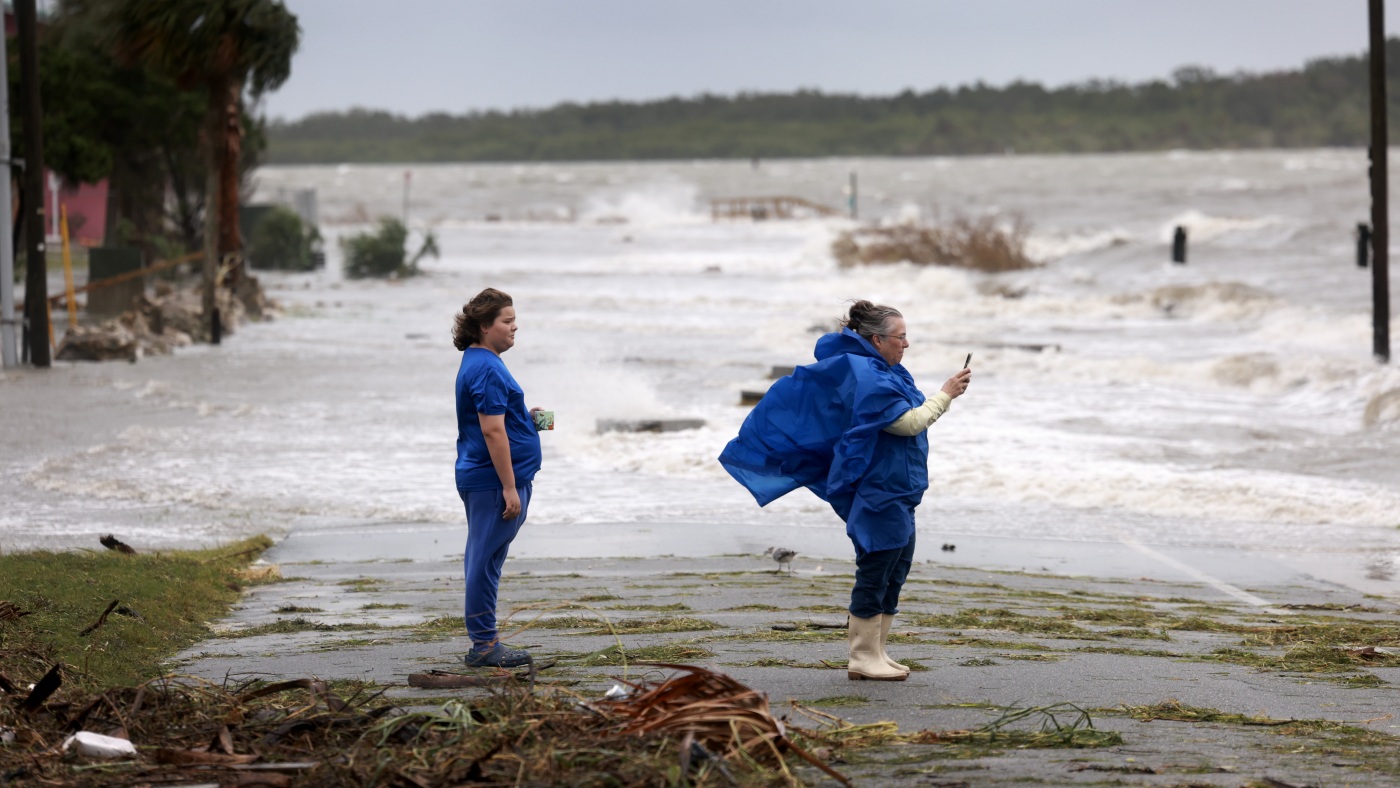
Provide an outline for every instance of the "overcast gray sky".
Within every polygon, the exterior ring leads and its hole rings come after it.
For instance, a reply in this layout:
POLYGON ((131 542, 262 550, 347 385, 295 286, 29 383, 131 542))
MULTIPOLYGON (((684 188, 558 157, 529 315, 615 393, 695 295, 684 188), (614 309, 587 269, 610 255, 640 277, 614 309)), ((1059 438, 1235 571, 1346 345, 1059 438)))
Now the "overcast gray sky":
MULTIPOLYGON (((1367 46, 1366 0, 492 0, 283 0, 303 26, 302 42, 289 83, 263 100, 268 117, 294 120, 316 111, 365 107, 414 116, 439 110, 454 114, 483 109, 543 108, 563 101, 640 100, 711 93, 791 91, 803 87, 832 92, 882 95, 983 81, 998 86, 1021 78, 1053 87, 1100 77, 1132 82, 1165 77, 1182 65, 1203 65, 1225 73, 1296 68, 1312 57, 1360 54, 1367 46)), ((1400 8, 1391 8, 1386 27, 1390 36, 1400 29, 1400 8)))

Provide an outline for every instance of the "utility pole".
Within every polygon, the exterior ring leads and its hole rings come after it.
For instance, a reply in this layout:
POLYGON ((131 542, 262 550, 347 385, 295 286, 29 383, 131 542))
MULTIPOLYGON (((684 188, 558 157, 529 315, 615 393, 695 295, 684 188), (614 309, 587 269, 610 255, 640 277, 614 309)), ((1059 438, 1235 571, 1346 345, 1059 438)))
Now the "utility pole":
POLYGON ((27 257, 25 311, 27 320, 29 357, 35 367, 51 367, 49 331, 44 215, 44 171, 42 151, 42 113, 39 89, 38 69, 36 0, 15 0, 14 4, 20 50, 20 90, 25 146, 25 166, 23 180, 25 214, 22 219, 27 257))
MULTIPOLYGON (((11 163, 8 90, 0 91, 0 172, 5 176, 0 187, 0 354, 3 358, 3 368, 18 367, 16 320, 14 306, 14 252, 12 236, 11 178, 13 173, 11 163)), ((5 37, 0 36, 0 85, 8 85, 8 62, 5 37)))
POLYGON ((1389 323, 1388 244, 1388 133, 1386 91, 1384 10, 1383 0, 1369 0, 1370 83, 1371 138, 1370 149, 1371 220, 1373 308, 1373 353, 1382 364, 1390 361, 1389 323))

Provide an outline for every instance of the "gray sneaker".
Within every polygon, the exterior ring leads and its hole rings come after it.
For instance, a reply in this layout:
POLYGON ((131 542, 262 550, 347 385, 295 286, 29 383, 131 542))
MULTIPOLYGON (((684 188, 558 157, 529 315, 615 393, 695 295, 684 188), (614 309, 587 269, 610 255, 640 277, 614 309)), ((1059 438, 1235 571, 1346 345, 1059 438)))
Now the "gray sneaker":
POLYGON ((511 668, 523 666, 532 663, 532 656, 524 650, 508 648, 498 642, 489 650, 485 651, 470 650, 464 657, 464 662, 467 667, 488 667, 511 668))

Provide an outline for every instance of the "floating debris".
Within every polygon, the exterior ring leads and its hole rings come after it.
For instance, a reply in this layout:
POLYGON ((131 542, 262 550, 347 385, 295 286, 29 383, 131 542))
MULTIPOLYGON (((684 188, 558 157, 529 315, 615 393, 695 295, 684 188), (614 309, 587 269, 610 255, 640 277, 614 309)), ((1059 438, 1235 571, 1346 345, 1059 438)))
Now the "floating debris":
POLYGON ((611 432, 619 432, 638 433, 642 432, 661 433, 674 432, 702 428, 706 423, 704 419, 686 418, 657 418, 655 419, 599 419, 596 423, 596 431, 600 434, 611 432))
MULTIPOLYGON (((158 283, 152 296, 142 295, 133 300, 131 308, 115 317, 93 325, 82 325, 69 329, 59 344, 55 357, 60 360, 81 361, 125 360, 134 362, 147 355, 167 355, 175 349, 209 338, 207 321, 203 318, 202 295, 198 288, 177 290, 166 283, 158 283)), ((230 334, 246 319, 263 319, 275 308, 253 276, 240 277, 237 292, 220 287, 215 298, 223 333, 230 334)))

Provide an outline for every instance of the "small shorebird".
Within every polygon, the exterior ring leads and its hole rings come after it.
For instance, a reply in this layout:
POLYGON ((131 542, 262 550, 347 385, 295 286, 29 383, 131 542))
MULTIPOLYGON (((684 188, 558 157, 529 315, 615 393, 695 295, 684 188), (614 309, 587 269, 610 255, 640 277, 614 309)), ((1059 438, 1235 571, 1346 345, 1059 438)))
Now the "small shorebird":
POLYGON ((791 564, 793 558, 798 554, 796 551, 780 547, 770 547, 765 550, 764 555, 771 556, 773 560, 777 563, 779 567, 777 571, 781 571, 783 566, 787 566, 789 575, 792 571, 791 564))

